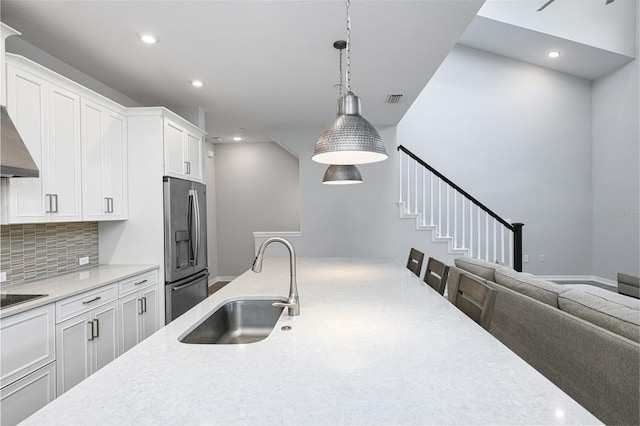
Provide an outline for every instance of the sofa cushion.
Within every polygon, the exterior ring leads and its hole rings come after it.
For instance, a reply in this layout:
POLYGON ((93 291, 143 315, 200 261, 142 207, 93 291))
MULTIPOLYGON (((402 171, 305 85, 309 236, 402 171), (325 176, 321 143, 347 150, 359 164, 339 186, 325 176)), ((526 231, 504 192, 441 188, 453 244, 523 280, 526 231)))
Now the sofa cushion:
POLYGON ((600 297, 631 308, 640 311, 640 299, 623 295, 613 291, 587 284, 564 284, 563 287, 569 289, 574 289, 600 297))
POLYGON ((494 272, 496 268, 502 266, 500 265, 477 259, 464 256, 454 259, 455 266, 461 269, 476 275, 487 280, 491 281, 495 281, 494 276, 494 272))
POLYGON ((565 291, 560 295, 558 300, 560 309, 599 326, 612 332, 618 334, 634 341, 640 343, 640 311, 635 309, 590 293, 585 292, 578 290, 573 289, 565 291))
POLYGON ((547 281, 535 278, 532 274, 521 273, 506 267, 498 267, 495 271, 495 282, 520 293, 528 296, 554 307, 558 308, 558 295, 566 290, 560 285, 547 281))
POLYGON ((617 282, 625 284, 636 287, 640 287, 640 275, 627 274, 623 273, 618 273, 617 276, 617 282))

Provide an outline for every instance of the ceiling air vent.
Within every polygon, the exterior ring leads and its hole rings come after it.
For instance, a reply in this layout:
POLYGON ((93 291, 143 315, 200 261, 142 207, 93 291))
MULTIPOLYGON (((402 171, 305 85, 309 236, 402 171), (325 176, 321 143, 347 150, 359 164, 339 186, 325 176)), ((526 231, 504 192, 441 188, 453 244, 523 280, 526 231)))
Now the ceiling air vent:
POLYGON ((385 101, 385 103, 390 104, 398 104, 403 96, 402 94, 391 94, 389 95, 388 95, 385 101))

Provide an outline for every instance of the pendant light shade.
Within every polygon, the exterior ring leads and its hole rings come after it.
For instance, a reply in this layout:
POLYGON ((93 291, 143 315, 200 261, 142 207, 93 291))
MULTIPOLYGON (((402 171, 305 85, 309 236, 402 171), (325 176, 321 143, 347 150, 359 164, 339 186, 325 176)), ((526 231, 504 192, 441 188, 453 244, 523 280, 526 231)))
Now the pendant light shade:
POLYGON ((355 165, 332 165, 327 168, 323 178, 323 184, 337 185, 358 184, 363 182, 361 174, 355 165))
POLYGON ((360 115, 360 98, 349 91, 345 96, 340 99, 338 108, 339 114, 335 121, 326 129, 315 144, 312 160, 322 164, 348 165, 372 163, 385 160, 388 156, 381 138, 377 131, 365 118, 360 115))
POLYGON ((347 65, 346 70, 346 95, 342 97, 342 52, 340 56, 340 97, 338 101, 338 111, 336 120, 325 130, 315 144, 312 160, 320 163, 334 165, 351 165, 372 163, 384 160, 388 157, 380 135, 373 126, 361 114, 360 98, 351 91, 351 31, 350 0, 346 0, 347 24, 347 36, 346 41, 336 41, 333 46, 341 51, 346 48, 347 65))

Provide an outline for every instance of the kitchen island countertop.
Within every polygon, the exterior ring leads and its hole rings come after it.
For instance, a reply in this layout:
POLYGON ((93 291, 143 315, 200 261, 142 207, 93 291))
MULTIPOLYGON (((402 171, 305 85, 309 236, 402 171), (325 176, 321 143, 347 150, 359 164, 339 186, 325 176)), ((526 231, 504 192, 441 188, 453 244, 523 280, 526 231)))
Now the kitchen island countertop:
POLYGON ((286 297, 289 289, 289 259, 266 259, 262 273, 247 272, 27 419, 25 425, 175 424, 600 424, 592 415, 405 268, 387 259, 299 258, 297 263, 301 316, 289 317, 285 311, 269 337, 257 343, 237 345, 193 345, 177 341, 224 302, 241 298, 286 297), (280 330, 285 324, 293 328, 289 331, 280 330))

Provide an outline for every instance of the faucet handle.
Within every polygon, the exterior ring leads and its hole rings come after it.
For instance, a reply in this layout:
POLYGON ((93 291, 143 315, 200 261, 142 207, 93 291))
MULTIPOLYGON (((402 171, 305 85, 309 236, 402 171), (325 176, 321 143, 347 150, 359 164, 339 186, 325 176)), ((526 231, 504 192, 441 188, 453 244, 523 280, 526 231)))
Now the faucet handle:
POLYGON ((291 307, 296 305, 296 302, 294 301, 292 302, 276 302, 272 303, 272 306, 275 307, 291 307))
POLYGON ((286 302, 276 302, 272 303, 273 308, 274 307, 284 307, 288 308, 288 315, 291 316, 296 316, 300 314, 300 308, 299 301, 295 299, 290 299, 286 302))

